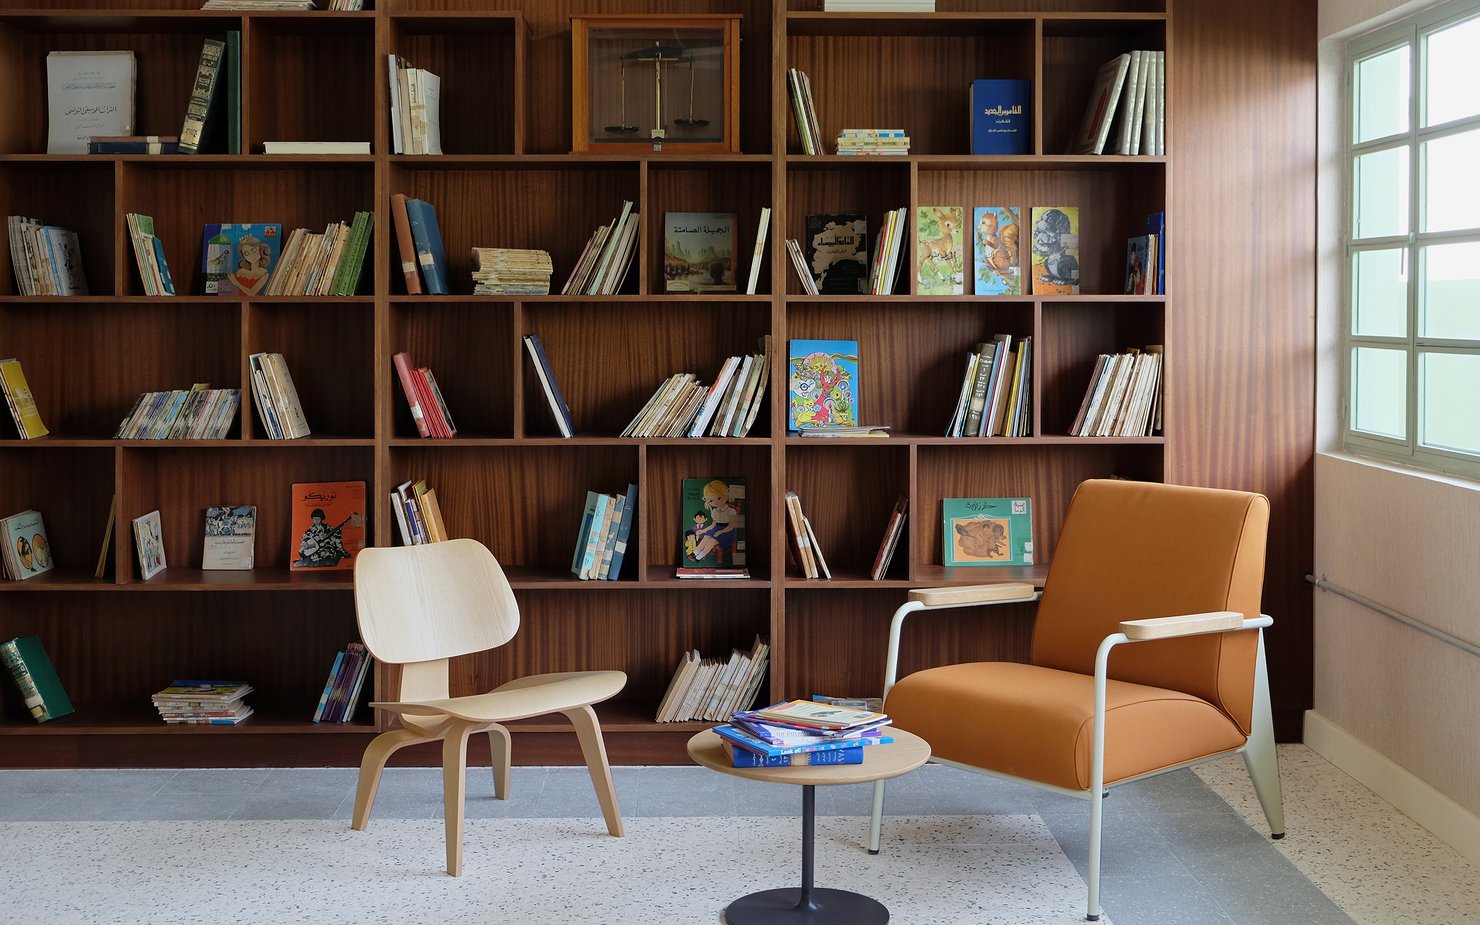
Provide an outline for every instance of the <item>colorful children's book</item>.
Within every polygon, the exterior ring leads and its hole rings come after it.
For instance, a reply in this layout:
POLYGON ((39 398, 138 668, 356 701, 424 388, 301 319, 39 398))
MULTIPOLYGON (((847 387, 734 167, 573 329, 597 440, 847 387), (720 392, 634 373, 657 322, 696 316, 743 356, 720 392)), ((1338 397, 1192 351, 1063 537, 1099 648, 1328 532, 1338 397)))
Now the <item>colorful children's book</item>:
POLYGON ((35 401, 19 360, 14 358, 0 360, 0 388, 3 392, 20 439, 29 439, 47 435, 49 431, 41 420, 35 401))
POLYGON ((665 214, 664 239, 664 292, 735 292, 736 213, 669 212, 665 214))
POLYGON ((855 747, 766 757, 734 744, 727 739, 723 744, 732 759, 732 766, 738 768, 769 767, 783 767, 862 764, 864 760, 864 748, 861 744, 855 747))
POLYGON ((770 746, 729 725, 714 727, 713 732, 739 748, 767 758, 791 755, 799 755, 826 751, 859 749, 864 746, 893 743, 893 736, 880 736, 849 739, 822 739, 813 743, 785 746, 770 746))
POLYGON ((292 486, 291 508, 293 545, 290 555, 290 568, 294 570, 313 568, 349 570, 353 568, 354 556, 364 547, 365 527, 364 515, 366 486, 364 481, 296 483, 292 486))
POLYGON ((256 507, 251 505, 211 506, 206 509, 204 545, 201 568, 207 570, 245 570, 254 568, 254 552, 256 507))
POLYGON ((1029 150, 1029 120, 1030 82, 1026 80, 998 79, 978 79, 973 81, 970 90, 972 155, 1016 155, 1027 154, 1029 150))
POLYGON ((0 542, 4 543, 4 562, 6 575, 13 580, 25 580, 50 571, 54 564, 42 515, 36 510, 27 510, 0 520, 0 542))
POLYGON ((0 660, 8 669, 19 689, 24 703, 31 716, 39 722, 46 722, 75 711, 44 648, 37 636, 14 638, 0 645, 0 660))
POLYGON ((1019 210, 1015 207, 990 206, 975 208, 973 216, 974 292, 978 295, 1021 295, 1019 210))
POLYGON ((1154 273, 1152 262, 1153 256, 1151 235, 1141 235, 1128 238, 1126 262, 1126 273, 1123 293, 1128 294, 1154 294, 1154 279, 1148 280, 1148 273, 1154 273))
POLYGON ((720 577, 749 578, 746 560, 746 483, 742 477, 683 479, 681 489, 681 509, 683 521, 681 531, 680 564, 676 571, 678 578, 720 577))
POLYGON ((791 340, 789 347, 789 396, 788 429, 795 430, 824 426, 858 426, 859 343, 851 340, 791 340))
POLYGON ((868 292, 869 276, 867 221, 862 213, 807 215, 805 250, 807 265, 820 294, 862 294, 868 292))
POLYGON ((157 510, 133 519, 132 523, 140 569, 140 580, 147 580, 167 568, 166 556, 162 535, 160 512, 157 510))
POLYGON ((1033 207, 1031 211, 1033 224, 1032 237, 1032 295, 1078 294, 1080 290, 1079 245, 1079 207, 1033 207))
POLYGON ((278 262, 281 253, 282 233, 280 224, 262 223, 242 224, 213 223, 205 225, 201 267, 206 294, 237 297, 257 295, 262 292, 278 262))
POLYGON ((1032 530, 1031 500, 1027 498, 944 498, 942 502, 943 528, 943 565, 948 566, 1021 566, 1034 564, 1032 530))
POLYGON ((924 295, 962 295, 964 291, 964 248, 963 209, 959 206, 923 206, 918 208, 916 225, 918 266, 917 293, 924 295))

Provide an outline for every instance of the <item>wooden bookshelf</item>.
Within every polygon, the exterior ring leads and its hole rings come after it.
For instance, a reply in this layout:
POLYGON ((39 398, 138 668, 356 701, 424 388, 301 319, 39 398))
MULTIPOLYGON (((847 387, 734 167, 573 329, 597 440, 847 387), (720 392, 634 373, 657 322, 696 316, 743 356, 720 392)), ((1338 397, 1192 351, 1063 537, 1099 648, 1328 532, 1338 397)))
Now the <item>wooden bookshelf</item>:
MULTIPOLYGON (((0 209, 78 230, 91 297, 32 299, 16 296, 8 249, 0 249, 0 355, 20 357, 52 437, 23 442, 0 430, 0 515, 34 507, 45 516, 59 570, 29 583, 0 582, 0 637, 40 635, 79 711, 39 728, 20 716, 12 687, 0 684, 0 765, 354 763, 384 715, 328 730, 309 721, 334 653, 357 636, 350 576, 290 573, 289 488, 294 481, 365 480, 373 545, 399 542, 385 496, 406 478, 427 478, 453 533, 485 542, 505 566, 522 608, 521 633, 497 652, 454 660, 453 693, 470 693, 528 673, 614 667, 630 677, 621 699, 600 709, 616 762, 678 762, 694 725, 650 721, 683 649, 718 655, 764 634, 773 642, 770 697, 880 693, 888 617, 912 586, 1043 579, 1072 490, 1085 477, 1187 478, 1187 456, 1166 437, 1077 439, 1065 436, 1098 352, 1167 343, 1168 433, 1189 433, 1188 356, 1176 354, 1186 265, 1172 258, 1166 296, 1120 296, 1126 236, 1143 233, 1146 213, 1166 210, 1172 228, 1180 97, 1169 76, 1168 157, 1065 156, 1098 66, 1122 50, 1167 49, 1169 75, 1187 73, 1174 52, 1170 0, 939 0, 932 15, 823 14, 819 0, 376 0, 366 13, 200 12, 198 0, 0 0, 0 72, 25 104, 0 113, 0 209), (864 211, 872 233, 891 208, 951 204, 1019 206, 1026 232, 1032 205, 1080 206, 1082 296, 999 298, 914 295, 911 252, 890 297, 805 296, 783 249, 812 213, 864 211), (741 14, 739 155, 571 155, 570 15, 623 11, 741 14), (823 441, 786 436, 785 366, 774 363, 762 414, 747 439, 622 439, 615 436, 666 375, 688 369, 708 382, 727 356, 750 351, 768 333, 778 355, 792 337, 859 340, 864 418, 894 425, 891 440, 823 441), (133 48, 138 59, 136 132, 177 134, 203 39, 243 33, 242 156, 46 156, 45 54, 54 49, 133 48), (372 257, 356 298, 205 298, 199 274, 202 225, 230 219, 316 229, 373 208, 372 257), (557 292, 590 234, 627 200, 643 215, 638 257, 618 296, 472 296, 469 250, 474 245, 548 249, 557 292), (662 294, 662 213, 669 211, 736 212, 743 279, 760 207, 774 208, 758 296, 662 294), (1033 437, 944 439, 967 350, 996 332, 1034 336, 1033 437), (750 582, 686 582, 674 578, 681 478, 738 475, 747 479, 750 582), (1031 496, 1040 565, 1023 570, 941 568, 940 499, 968 496, 1031 496), (138 393, 204 381, 245 391, 239 419, 224 441, 116 441, 108 438, 138 393), (637 482, 642 499, 621 581, 578 582, 568 568, 586 490, 616 491, 637 482), (443 157, 391 155, 385 56, 394 53, 441 76, 443 157), (986 76, 1032 80, 1031 155, 970 157, 966 86, 986 76), (915 142, 908 158, 803 157, 784 86, 787 66, 808 71, 827 147, 840 127, 907 127, 915 142), (258 714, 240 727, 165 727, 148 709, 149 694, 176 677, 242 677, 258 714), (406 295, 387 203, 397 191, 436 205, 453 295, 406 295), (302 441, 266 441, 247 394, 247 354, 284 353, 315 435, 302 441), (258 505, 257 571, 201 572, 203 508, 218 502, 258 505), (461 431, 455 440, 418 440, 389 357, 402 349, 435 372, 461 431), (153 215, 180 297, 145 298, 124 229, 125 211, 153 215), (782 493, 798 490, 837 577, 808 582, 787 558, 782 493), (539 332, 573 411, 578 436, 560 440, 520 341, 539 332), (171 567, 150 582, 138 581, 130 520, 159 508, 171 567), (371 140, 371 156, 282 158, 260 154, 264 140, 371 140), (866 574, 897 495, 910 496, 910 519, 886 581, 866 574), (120 499, 106 579, 91 576, 113 495, 120 499)), ((1031 605, 934 616, 902 650, 902 671, 949 659, 1027 657, 1031 605)), ((576 740, 548 717, 515 725, 515 761, 580 761, 576 740)), ((389 691, 395 669, 377 666, 376 696, 389 691)), ((407 750, 401 760, 436 764, 438 755, 407 750)))

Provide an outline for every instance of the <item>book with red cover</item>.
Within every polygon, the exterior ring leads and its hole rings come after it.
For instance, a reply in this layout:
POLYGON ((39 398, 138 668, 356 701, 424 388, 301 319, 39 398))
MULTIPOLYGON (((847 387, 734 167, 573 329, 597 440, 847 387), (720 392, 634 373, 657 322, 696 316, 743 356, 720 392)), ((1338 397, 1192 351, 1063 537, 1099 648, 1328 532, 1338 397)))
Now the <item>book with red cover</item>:
POLYGON ((293 483, 291 497, 292 549, 290 555, 291 570, 315 569, 351 570, 355 556, 364 545, 365 536, 366 484, 362 481, 293 483))
POLYGON ((406 204, 409 197, 401 193, 391 195, 391 212, 396 234, 398 254, 407 294, 422 294, 422 288, 417 266, 416 251, 406 204))
POLYGON ((426 417, 426 410, 421 403, 420 392, 417 387, 411 359, 405 351, 393 355, 393 363, 403 390, 408 402, 413 421, 421 437, 431 436, 431 429, 426 417))

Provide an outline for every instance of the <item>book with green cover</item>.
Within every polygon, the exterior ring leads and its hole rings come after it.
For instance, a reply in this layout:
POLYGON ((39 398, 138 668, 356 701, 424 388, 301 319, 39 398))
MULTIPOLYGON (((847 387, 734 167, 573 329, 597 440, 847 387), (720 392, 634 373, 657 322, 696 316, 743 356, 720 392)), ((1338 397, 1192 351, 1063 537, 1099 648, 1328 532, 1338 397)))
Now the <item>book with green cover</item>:
POLYGON ((682 480, 681 508, 682 514, 680 562, 675 574, 681 578, 748 578, 749 574, 746 561, 746 486, 744 478, 722 477, 718 478, 687 478, 682 480))
POLYGON ((38 636, 14 638, 0 645, 0 657, 20 690, 22 698, 32 717, 39 722, 45 722, 75 712, 75 708, 68 697, 38 636))
POLYGON ((942 502, 943 530, 942 546, 944 566, 1021 566, 1034 564, 1032 529, 1031 500, 1027 498, 944 498, 942 502))

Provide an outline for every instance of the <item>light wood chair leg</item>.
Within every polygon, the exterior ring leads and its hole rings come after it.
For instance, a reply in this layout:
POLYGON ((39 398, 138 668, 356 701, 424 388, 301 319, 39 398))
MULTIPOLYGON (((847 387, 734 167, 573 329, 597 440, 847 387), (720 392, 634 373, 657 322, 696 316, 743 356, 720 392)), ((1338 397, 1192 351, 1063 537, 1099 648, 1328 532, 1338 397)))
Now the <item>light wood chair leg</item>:
POLYGON ((598 720, 593 709, 589 705, 563 711, 573 724, 610 834, 620 838, 624 833, 608 762, 598 720))
POLYGON ((466 788, 466 757, 467 745, 473 727, 465 723, 455 723, 446 733, 443 746, 444 803, 446 838, 447 870, 450 875, 456 877, 462 874, 463 825, 466 788))
POLYGON ((386 732, 376 737, 367 747, 363 756, 359 774, 352 825, 353 830, 364 830, 368 824, 370 814, 383 770, 391 754, 403 747, 419 741, 426 741, 425 737, 411 730, 402 728, 386 732))
POLYGON ((511 741, 510 734, 504 726, 495 724, 486 730, 489 741, 495 798, 503 800, 507 799, 511 772, 511 741))

